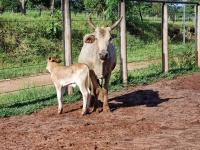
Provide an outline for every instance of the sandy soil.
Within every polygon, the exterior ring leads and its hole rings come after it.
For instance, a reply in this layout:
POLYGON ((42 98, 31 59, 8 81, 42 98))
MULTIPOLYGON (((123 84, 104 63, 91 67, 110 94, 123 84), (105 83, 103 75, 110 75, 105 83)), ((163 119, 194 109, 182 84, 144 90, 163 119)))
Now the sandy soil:
POLYGON ((64 113, 60 115, 57 112, 57 107, 55 106, 47 107, 32 114, 28 115, 8 117, 9 118, 0 118, 0 149, 3 150, 57 150, 64 149, 97 150, 110 150, 114 149, 123 150, 136 150, 165 150, 200 150, 200 73, 193 73, 195 74, 175 78, 172 80, 165 80, 149 85, 144 86, 130 87, 122 91, 117 91, 109 94, 111 113, 106 113, 102 112, 98 113, 94 112, 90 114, 83 116, 80 115, 81 111, 82 101, 71 104, 66 103, 64 106, 64 113))
POLYGON ((37 87, 39 86, 43 86, 47 85, 52 84, 51 77, 50 79, 50 75, 49 73, 45 73, 43 74, 39 74, 37 75, 24 77, 11 79, 6 79, 0 80, 0 94, 6 93, 13 92, 25 89, 26 88, 31 88, 37 86, 37 87))

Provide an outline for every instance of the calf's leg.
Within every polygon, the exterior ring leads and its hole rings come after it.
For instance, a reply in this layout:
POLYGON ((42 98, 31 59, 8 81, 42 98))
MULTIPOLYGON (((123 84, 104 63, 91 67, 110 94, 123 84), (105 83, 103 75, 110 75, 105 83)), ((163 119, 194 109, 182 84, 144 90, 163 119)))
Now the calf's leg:
POLYGON ((89 113, 90 99, 89 86, 88 88, 87 83, 77 83, 77 85, 78 85, 83 97, 83 106, 81 114, 83 115, 89 113))
POLYGON ((63 110, 62 100, 63 98, 63 88, 58 86, 56 88, 57 93, 58 105, 58 113, 61 114, 63 110))

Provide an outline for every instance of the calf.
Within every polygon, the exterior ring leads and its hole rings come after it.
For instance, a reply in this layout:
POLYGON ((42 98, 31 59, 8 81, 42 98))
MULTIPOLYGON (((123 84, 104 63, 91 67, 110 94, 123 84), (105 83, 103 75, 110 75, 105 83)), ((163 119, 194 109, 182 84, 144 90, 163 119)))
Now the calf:
POLYGON ((58 105, 58 113, 62 113, 63 108, 62 103, 63 95, 63 91, 64 87, 70 84, 74 85, 74 84, 78 85, 83 97, 83 108, 81 113, 82 115, 87 113, 89 112, 90 100, 89 81, 89 70, 88 66, 82 63, 75 64, 68 66, 61 66, 60 63, 61 61, 62 60, 51 57, 50 56, 47 60, 47 65, 46 69, 51 73, 51 78, 56 88, 57 93, 58 105))

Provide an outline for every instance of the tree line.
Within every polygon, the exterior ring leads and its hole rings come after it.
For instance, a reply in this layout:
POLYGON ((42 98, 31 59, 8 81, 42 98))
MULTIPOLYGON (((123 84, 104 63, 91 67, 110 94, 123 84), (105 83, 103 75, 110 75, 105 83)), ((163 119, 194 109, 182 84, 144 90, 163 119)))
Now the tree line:
MULTIPOLYGON (((100 14, 104 17, 116 20, 118 16, 118 4, 118 0, 70 0, 71 11, 72 10, 76 12, 83 12, 85 11, 90 12, 94 12, 98 14, 100 14)), ((56 10, 60 10, 61 8, 61 4, 62 0, 17 0, 13 1, 9 0, 0 0, 0 6, 3 6, 6 12, 7 11, 20 12, 20 10, 23 15, 26 15, 26 10, 29 9, 37 9, 41 12, 44 8, 50 10, 50 14, 53 15, 55 9, 56 10)), ((132 1, 125 1, 126 3, 126 18, 130 20, 135 19, 136 17, 143 21, 143 14, 146 14, 154 16, 161 16, 161 3, 144 2, 132 1)), ((174 7, 170 7, 176 5, 170 2, 169 7, 169 11, 174 13, 181 12, 182 12, 182 9, 174 7)), ((194 5, 186 5, 186 9, 188 13, 193 13, 194 11, 194 5)), ((196 0, 190 0, 193 1, 198 1, 196 0)))

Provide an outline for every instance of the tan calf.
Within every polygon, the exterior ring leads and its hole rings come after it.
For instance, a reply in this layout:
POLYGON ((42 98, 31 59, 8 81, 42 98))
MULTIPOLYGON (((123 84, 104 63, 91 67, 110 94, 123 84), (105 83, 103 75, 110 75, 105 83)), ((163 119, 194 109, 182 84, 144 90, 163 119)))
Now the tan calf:
POLYGON ((88 66, 82 63, 75 64, 68 66, 62 66, 59 64, 61 61, 60 59, 52 58, 54 57, 49 57, 47 60, 47 65, 46 69, 51 73, 51 78, 56 88, 57 93, 58 105, 58 113, 62 113, 63 108, 62 103, 63 95, 63 91, 64 87, 70 84, 74 84, 78 85, 83 97, 83 106, 82 113, 80 114, 85 114, 89 112, 90 100, 89 81, 89 70, 88 66))

